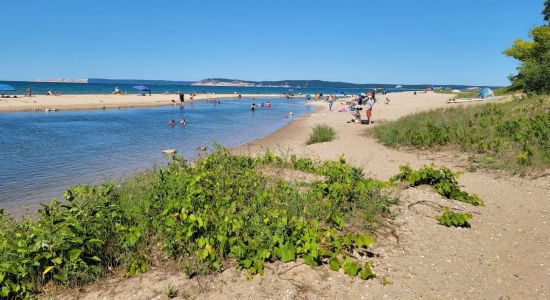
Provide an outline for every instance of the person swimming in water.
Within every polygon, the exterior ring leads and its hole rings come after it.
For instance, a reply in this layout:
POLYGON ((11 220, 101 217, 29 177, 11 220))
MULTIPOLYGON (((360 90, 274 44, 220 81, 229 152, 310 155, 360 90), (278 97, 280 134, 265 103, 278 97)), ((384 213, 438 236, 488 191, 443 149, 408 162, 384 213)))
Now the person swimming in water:
POLYGON ((269 100, 268 100, 266 104, 265 103, 265 107, 271 107, 271 104, 269 100))
POLYGON ((169 123, 169 126, 173 127, 175 124, 175 120, 171 119, 168 123, 169 123))
POLYGON ((186 125, 186 120, 184 118, 180 118, 179 122, 181 126, 182 125, 186 125))
POLYGON ((256 109, 256 104, 254 103, 252 104, 250 109, 252 110, 250 111, 255 111, 256 109))

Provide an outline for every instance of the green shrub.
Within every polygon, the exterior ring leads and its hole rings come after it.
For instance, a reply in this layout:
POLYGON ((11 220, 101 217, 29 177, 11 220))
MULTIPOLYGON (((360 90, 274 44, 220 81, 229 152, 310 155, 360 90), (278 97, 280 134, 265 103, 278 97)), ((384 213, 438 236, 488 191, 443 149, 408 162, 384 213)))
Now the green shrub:
POLYGON ((97 187, 79 186, 67 191, 65 195, 68 202, 61 203, 55 200, 40 209, 36 220, 26 220, 16 223, 4 215, 0 215, 0 235, 2 239, 0 246, 0 297, 29 297, 31 292, 39 290, 42 285, 51 280, 61 283, 77 284, 91 281, 101 276, 107 268, 118 265, 124 251, 132 251, 133 245, 128 241, 132 231, 132 222, 126 219, 117 205, 112 185, 107 184, 97 187))
MULTIPOLYGON (((248 269, 250 276, 263 273, 265 263, 279 260, 285 262, 301 259, 308 265, 330 264, 331 269, 340 269, 339 258, 349 251, 365 251, 375 239, 368 234, 389 215, 389 207, 396 202, 381 191, 388 183, 365 178, 361 170, 349 166, 344 159, 315 163, 311 159, 291 157, 290 161, 269 153, 257 158, 230 155, 227 150, 220 149, 191 165, 177 156, 166 166, 155 172, 145 172, 116 186, 107 184, 95 187, 79 186, 65 192, 66 202, 53 201, 40 210, 36 218, 16 222, 0 211, 0 298, 30 298, 48 283, 75 285, 94 280, 113 269, 124 269, 128 277, 145 272, 154 261, 150 257, 162 253, 165 259, 174 258, 185 261, 182 267, 189 276, 209 270, 222 270, 228 260, 234 261, 237 268, 248 269), (288 168, 316 174, 318 179, 304 186, 277 178, 266 178, 261 170, 269 167, 288 168)), ((351 272, 365 279, 373 277, 367 266, 351 272)))
POLYGON ((333 128, 327 125, 318 125, 313 128, 313 129, 312 133, 311 133, 309 138, 306 143, 308 145, 319 143, 328 142, 334 140, 336 133, 333 128))
POLYGON ((389 180, 392 182, 406 182, 408 186, 412 187, 424 184, 431 185, 438 193, 447 198, 457 200, 477 206, 484 204, 477 195, 471 195, 461 190, 457 180, 459 174, 453 172, 449 169, 445 167, 437 169, 432 165, 425 166, 420 169, 415 171, 410 166, 406 165, 404 166, 400 166, 400 173, 394 176, 389 180))
POLYGON ((440 216, 436 217, 436 218, 439 222, 441 224, 448 227, 460 227, 467 228, 471 227, 469 221, 472 217, 472 215, 470 214, 465 214, 454 212, 450 210, 447 208, 445 208, 444 213, 440 216))
POLYGON ((540 96, 532 98, 510 101, 502 103, 488 103, 483 105, 467 106, 457 106, 420 113, 404 117, 398 120, 379 125, 373 129, 376 137, 386 145, 394 147, 404 146, 425 149, 438 149, 446 147, 450 147, 462 152, 468 152, 481 157, 492 157, 490 160, 479 159, 475 161, 486 162, 485 166, 522 170, 528 168, 544 168, 550 166, 550 98, 546 96, 540 96))

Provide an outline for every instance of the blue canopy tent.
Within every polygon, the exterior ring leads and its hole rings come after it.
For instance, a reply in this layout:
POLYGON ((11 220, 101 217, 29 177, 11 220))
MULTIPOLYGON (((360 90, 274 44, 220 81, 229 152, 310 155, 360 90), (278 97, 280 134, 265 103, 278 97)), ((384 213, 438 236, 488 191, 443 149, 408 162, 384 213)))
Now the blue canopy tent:
POLYGON ((13 87, 7 84, 0 84, 0 93, 4 98, 4 92, 13 92, 17 90, 13 87))
POLYGON ((481 89, 478 95, 478 98, 481 99, 487 99, 493 97, 494 97, 494 93, 491 89, 486 87, 486 88, 481 89))
POLYGON ((148 92, 150 96, 151 94, 151 90, 147 87, 143 85, 137 85, 132 87, 135 89, 141 91, 144 96, 146 91, 147 92, 148 92))

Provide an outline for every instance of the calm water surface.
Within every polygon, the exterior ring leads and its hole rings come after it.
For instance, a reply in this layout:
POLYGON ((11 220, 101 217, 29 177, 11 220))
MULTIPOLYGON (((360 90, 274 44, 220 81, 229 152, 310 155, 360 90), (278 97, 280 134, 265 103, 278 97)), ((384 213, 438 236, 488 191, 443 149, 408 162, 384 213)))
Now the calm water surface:
POLYGON ((248 109, 253 100, 224 99, 219 106, 204 102, 175 107, 137 108, 133 109, 22 113, 0 113, 0 148, 2 152, 0 159, 0 208, 4 208, 9 212, 17 214, 37 207, 39 203, 48 201, 54 197, 61 197, 64 190, 78 184, 94 184, 105 180, 121 178, 141 169, 157 166, 164 162, 161 150, 172 148, 187 157, 195 155, 199 146, 211 146, 216 143, 229 147, 237 146, 269 134, 288 123, 293 117, 287 118, 289 112, 294 112, 294 118, 311 110, 302 100, 271 99, 273 108, 260 108, 254 113, 248 109), (178 121, 182 117, 187 120, 187 125, 170 127, 167 122, 171 119, 178 121))

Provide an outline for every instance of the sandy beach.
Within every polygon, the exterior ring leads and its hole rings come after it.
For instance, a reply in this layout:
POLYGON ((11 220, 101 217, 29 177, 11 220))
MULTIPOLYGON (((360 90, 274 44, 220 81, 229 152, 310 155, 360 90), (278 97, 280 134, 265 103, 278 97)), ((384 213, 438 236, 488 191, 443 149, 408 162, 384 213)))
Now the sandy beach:
MULTIPOLYGON (((0 98, 0 112, 42 111, 47 110, 77 110, 100 109, 112 109, 136 107, 148 107, 170 105, 180 102, 177 94, 156 94, 143 96, 141 95, 131 94, 119 96, 102 94, 80 94, 78 95, 64 95, 58 96, 36 95, 29 97, 7 98, 0 98)), ((191 94, 185 94, 185 102, 225 98, 235 98, 239 95, 233 94, 197 94, 191 101, 191 94)), ((280 94, 242 94, 242 98, 254 98, 283 97, 280 94)))
POLYGON ((427 164, 435 164, 464 172, 459 181, 466 192, 479 194, 485 203, 485 207, 475 207, 456 201, 449 202, 429 187, 410 188, 400 192, 401 203, 394 209, 395 217, 391 226, 380 231, 374 249, 373 265, 379 280, 362 281, 331 270, 326 266, 312 268, 299 262, 288 264, 275 263, 268 267, 265 276, 256 276, 249 282, 240 271, 230 268, 221 273, 202 278, 183 279, 177 270, 154 269, 139 277, 125 280, 114 278, 88 288, 77 296, 82 299, 93 299, 106 297, 144 299, 154 298, 168 284, 174 284, 183 295, 205 299, 303 298, 365 299, 547 299, 550 295, 550 219, 550 177, 521 178, 490 171, 468 171, 464 157, 454 152, 437 153, 389 149, 382 145, 369 134, 369 128, 385 120, 392 120, 414 112, 448 106, 449 95, 431 93, 425 94, 400 93, 388 95, 391 100, 389 106, 379 102, 374 109, 372 126, 347 123, 352 114, 337 112, 340 103, 335 104, 335 110, 329 111, 326 103, 317 102, 318 110, 311 114, 296 119, 270 136, 232 150, 236 153, 255 154, 270 150, 285 154, 293 153, 319 159, 337 159, 341 154, 354 165, 363 167, 368 176, 385 179, 397 172, 400 165, 407 164, 417 167, 427 164), (448 228, 438 224, 435 218, 444 206, 474 214, 471 229, 448 228), (306 146, 305 142, 312 127, 318 124, 328 124, 336 130, 338 136, 334 141, 306 146), (386 278, 390 284, 384 285, 381 278, 386 278))

